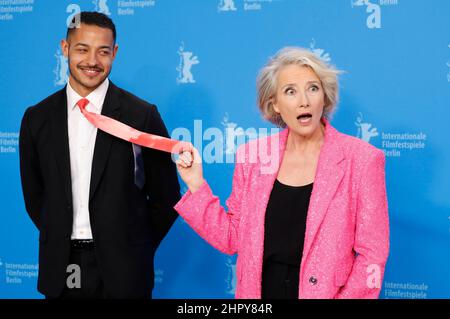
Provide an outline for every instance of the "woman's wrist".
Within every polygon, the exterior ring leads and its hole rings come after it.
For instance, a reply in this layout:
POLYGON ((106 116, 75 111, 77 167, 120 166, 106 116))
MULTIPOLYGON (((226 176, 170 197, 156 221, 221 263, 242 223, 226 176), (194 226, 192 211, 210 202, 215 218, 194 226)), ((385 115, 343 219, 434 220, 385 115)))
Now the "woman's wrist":
POLYGON ((191 193, 195 193, 203 184, 205 181, 202 176, 202 178, 199 179, 191 182, 187 185, 191 193))

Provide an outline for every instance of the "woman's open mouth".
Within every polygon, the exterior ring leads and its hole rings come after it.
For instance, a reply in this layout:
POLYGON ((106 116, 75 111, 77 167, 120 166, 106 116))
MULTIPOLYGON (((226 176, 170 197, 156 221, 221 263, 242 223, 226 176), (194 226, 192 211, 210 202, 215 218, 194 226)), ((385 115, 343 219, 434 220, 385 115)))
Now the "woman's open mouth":
POLYGON ((303 113, 297 116, 297 120, 302 124, 309 124, 311 122, 312 118, 312 114, 310 113, 303 113))

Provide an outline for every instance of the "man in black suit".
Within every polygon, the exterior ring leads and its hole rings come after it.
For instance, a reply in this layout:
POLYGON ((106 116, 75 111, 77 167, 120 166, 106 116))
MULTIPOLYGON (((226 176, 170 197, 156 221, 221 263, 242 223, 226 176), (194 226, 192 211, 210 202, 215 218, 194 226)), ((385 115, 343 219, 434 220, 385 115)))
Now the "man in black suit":
POLYGON ((67 86, 36 105, 27 109, 23 117, 20 133, 20 165, 23 191, 27 212, 39 231, 39 267, 38 290, 49 298, 150 298, 154 282, 153 260, 155 251, 177 217, 173 207, 181 196, 175 166, 169 153, 147 148, 141 148, 97 129, 85 118, 77 106, 80 99, 85 98, 89 101, 86 110, 113 118, 141 131, 167 137, 168 133, 156 107, 115 86, 108 78, 117 50, 115 25, 106 15, 94 12, 83 12, 73 18, 73 23, 80 22, 76 27, 68 29, 66 40, 61 41, 62 50, 68 59, 70 74, 67 86))

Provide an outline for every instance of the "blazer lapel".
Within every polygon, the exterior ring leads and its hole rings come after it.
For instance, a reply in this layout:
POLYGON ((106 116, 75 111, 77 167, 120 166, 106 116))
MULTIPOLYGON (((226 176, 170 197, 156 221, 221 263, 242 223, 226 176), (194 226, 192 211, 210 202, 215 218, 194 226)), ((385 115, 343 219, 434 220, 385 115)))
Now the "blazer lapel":
POLYGON ((51 128, 54 149, 56 161, 62 180, 64 191, 69 203, 72 203, 72 192, 69 145, 68 134, 68 113, 66 89, 65 88, 60 91, 56 98, 53 111, 50 116, 51 128))
MULTIPOLYGON (((110 152, 111 144, 114 139, 114 137, 100 130, 98 130, 95 144, 92 167, 91 176, 89 200, 91 200, 99 184, 110 152)), ((103 105, 101 114, 117 120, 120 118, 120 107, 117 90, 119 89, 110 81, 103 105)))
POLYGON ((343 163, 344 159, 344 154, 338 142, 337 131, 326 121, 325 139, 319 156, 319 160, 310 201, 307 217, 305 238, 302 262, 302 265, 308 254, 320 226, 325 216, 329 206, 344 175, 343 163))
POLYGON ((273 185, 278 174, 283 158, 289 131, 288 129, 284 129, 283 131, 266 139, 259 140, 257 149, 258 153, 258 165, 256 166, 259 171, 257 173, 259 177, 257 185, 260 187, 258 195, 260 198, 259 202, 260 206, 258 210, 260 209, 265 212, 273 185), (272 147, 273 143, 279 144, 273 149, 272 147), (267 143, 267 145, 262 145, 262 143, 267 143))
POLYGON ((255 173, 259 175, 255 184, 257 188, 255 193, 258 197, 256 209, 254 210, 255 214, 254 219, 254 227, 259 230, 257 233, 259 237, 254 239, 255 251, 259 253, 254 255, 254 256, 262 266, 262 261, 264 249, 265 217, 268 203, 273 186, 283 159, 288 133, 288 128, 279 133, 261 141, 264 143, 268 141, 267 145, 261 146, 261 142, 258 142, 258 164, 254 167, 259 171, 255 173), (272 143, 277 143, 279 146, 272 150, 272 143), (270 169, 266 168, 270 165, 270 169), (267 155, 265 153, 270 151, 267 155))

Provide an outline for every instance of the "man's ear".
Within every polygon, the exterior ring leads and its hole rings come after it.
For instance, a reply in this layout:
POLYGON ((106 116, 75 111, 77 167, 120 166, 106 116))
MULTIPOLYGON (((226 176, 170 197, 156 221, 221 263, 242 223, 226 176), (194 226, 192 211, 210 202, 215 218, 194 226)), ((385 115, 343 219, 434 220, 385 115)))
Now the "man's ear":
POLYGON ((113 50, 113 54, 112 55, 113 59, 115 59, 118 49, 118 45, 116 44, 115 43, 113 50))
POLYGON ((69 52, 69 42, 68 44, 67 40, 63 39, 64 40, 61 40, 60 44, 63 55, 67 58, 68 58, 69 52))

